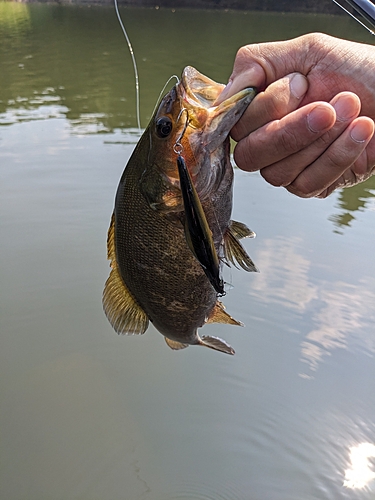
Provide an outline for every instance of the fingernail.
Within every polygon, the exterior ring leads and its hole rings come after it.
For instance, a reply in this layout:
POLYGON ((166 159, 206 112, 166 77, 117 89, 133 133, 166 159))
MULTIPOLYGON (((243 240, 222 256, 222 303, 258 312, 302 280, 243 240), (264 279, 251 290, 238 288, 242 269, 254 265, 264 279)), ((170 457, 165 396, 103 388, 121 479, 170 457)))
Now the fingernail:
POLYGON ((318 105, 308 114, 307 119, 308 127, 312 132, 317 133, 324 131, 332 125, 334 121, 333 116, 333 111, 331 112, 326 106, 318 105))
POLYGON ((355 102, 352 96, 341 96, 337 100, 333 105, 336 112, 337 119, 341 121, 347 121, 355 117, 359 111, 358 107, 359 109, 360 104, 355 102), (354 105, 355 109, 352 109, 354 105))
POLYGON ((229 93, 230 87, 232 86, 233 80, 231 79, 230 78, 227 84, 222 91, 216 101, 217 102, 223 102, 226 98, 229 93))
POLYGON ((361 121, 354 125, 350 132, 350 135, 353 140, 358 143, 362 143, 367 141, 371 135, 372 131, 370 126, 369 128, 369 124, 366 120, 365 122, 361 121))
POLYGON ((298 99, 302 98, 306 93, 308 88, 308 84, 307 80, 302 74, 298 73, 296 73, 291 77, 290 84, 290 89, 292 94, 298 99))

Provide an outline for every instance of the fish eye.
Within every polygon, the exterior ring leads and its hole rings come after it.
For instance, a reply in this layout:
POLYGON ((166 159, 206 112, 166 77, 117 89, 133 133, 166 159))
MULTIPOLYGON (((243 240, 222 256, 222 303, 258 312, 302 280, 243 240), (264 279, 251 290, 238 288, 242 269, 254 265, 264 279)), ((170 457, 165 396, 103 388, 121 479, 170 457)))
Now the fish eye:
POLYGON ((170 118, 166 117, 160 117, 156 122, 156 131, 158 135, 160 138, 164 138, 168 137, 172 130, 172 122, 170 118))

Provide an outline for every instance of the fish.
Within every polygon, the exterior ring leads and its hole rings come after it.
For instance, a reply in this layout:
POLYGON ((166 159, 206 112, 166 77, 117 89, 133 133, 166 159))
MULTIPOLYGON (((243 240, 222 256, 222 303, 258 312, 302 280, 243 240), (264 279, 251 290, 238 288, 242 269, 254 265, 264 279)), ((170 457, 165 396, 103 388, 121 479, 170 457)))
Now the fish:
POLYGON ((110 323, 118 334, 143 334, 151 323, 163 335, 168 346, 174 350, 184 349, 190 345, 201 345, 231 355, 236 351, 225 341, 215 336, 200 336, 197 330, 210 322, 244 326, 226 312, 224 304, 219 300, 226 293, 222 275, 223 264, 234 265, 249 272, 258 272, 257 268, 239 240, 256 234, 244 224, 231 219, 234 175, 230 157, 230 131, 256 95, 256 89, 252 87, 243 90, 218 105, 214 104, 225 86, 207 77, 191 66, 186 66, 178 82, 162 99, 134 150, 126 166, 119 182, 107 239, 107 254, 111 270, 103 291, 103 309, 110 323))

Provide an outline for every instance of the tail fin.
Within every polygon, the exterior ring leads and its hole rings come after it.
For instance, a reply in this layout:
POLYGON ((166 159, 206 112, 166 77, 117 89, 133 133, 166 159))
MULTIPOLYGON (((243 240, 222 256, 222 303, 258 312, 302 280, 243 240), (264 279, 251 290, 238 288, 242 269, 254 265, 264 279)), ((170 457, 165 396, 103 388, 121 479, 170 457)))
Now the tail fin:
POLYGON ((200 345, 203 345, 210 348, 227 354, 234 355, 235 353, 234 349, 228 344, 223 340, 217 337, 203 336, 200 340, 200 345))

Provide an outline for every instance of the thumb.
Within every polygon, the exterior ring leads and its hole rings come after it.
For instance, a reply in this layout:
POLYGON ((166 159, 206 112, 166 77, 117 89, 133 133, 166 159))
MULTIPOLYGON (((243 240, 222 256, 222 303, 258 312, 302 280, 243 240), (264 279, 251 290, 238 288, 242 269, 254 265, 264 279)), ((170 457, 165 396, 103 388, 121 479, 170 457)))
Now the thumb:
POLYGON ((215 105, 234 95, 241 90, 248 87, 256 87, 259 91, 263 90, 270 84, 290 73, 297 72, 305 74, 309 71, 306 66, 306 58, 298 57, 302 50, 307 48, 302 36, 295 39, 279 42, 272 42, 249 45, 240 48, 237 52, 232 73, 226 86, 218 98, 215 105))
POLYGON ((261 65, 256 62, 249 62, 248 66, 243 71, 239 71, 235 60, 235 64, 233 72, 226 86, 216 100, 215 105, 217 105, 242 90, 249 87, 254 87, 258 90, 265 86, 266 75, 261 65))

